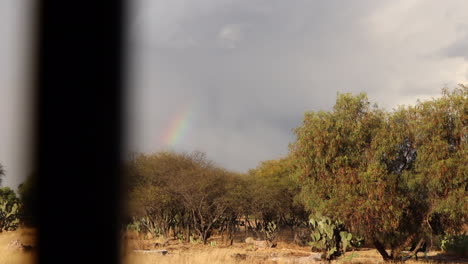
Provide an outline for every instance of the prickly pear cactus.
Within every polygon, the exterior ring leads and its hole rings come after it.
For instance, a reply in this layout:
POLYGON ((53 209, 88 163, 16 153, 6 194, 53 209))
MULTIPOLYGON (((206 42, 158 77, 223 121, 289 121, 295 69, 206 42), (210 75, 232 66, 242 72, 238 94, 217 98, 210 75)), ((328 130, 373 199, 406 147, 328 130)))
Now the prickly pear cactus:
POLYGON ((268 241, 274 245, 276 240, 278 231, 277 226, 274 222, 270 222, 266 225, 265 229, 265 233, 267 241, 268 241))
POLYGON ((20 208, 19 204, 16 202, 10 202, 6 200, 0 200, 0 232, 3 231, 7 231, 14 230, 18 228, 20 222, 19 218, 20 208))
POLYGON ((349 246, 351 241, 353 237, 351 233, 344 231, 342 231, 338 234, 340 234, 340 238, 341 242, 342 250, 343 253, 346 252, 347 247, 349 246))
POLYGON ((344 230, 344 226, 341 222, 332 220, 329 218, 318 215, 310 218, 309 222, 312 230, 311 233, 311 240, 313 241, 308 244, 311 246, 324 251, 324 257, 328 260, 333 259, 344 253, 349 245, 352 238, 352 234, 344 230))

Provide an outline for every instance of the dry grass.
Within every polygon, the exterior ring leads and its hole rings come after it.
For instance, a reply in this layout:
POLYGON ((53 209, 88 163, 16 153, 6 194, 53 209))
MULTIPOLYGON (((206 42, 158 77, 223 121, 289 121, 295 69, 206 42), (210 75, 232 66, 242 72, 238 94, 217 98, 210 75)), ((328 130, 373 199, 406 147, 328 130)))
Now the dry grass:
MULTIPOLYGON (((186 243, 182 243, 176 240, 170 241, 169 245, 162 247, 155 246, 156 243, 163 244, 164 240, 160 239, 147 239, 135 233, 127 233, 122 241, 122 259, 124 264, 144 264, 157 263, 168 264, 189 263, 198 264, 213 263, 228 264, 239 263, 244 264, 248 263, 259 264, 275 263, 280 264, 288 264, 311 263, 310 257, 311 253, 309 247, 301 247, 291 243, 279 242, 276 248, 260 249, 255 249, 244 243, 236 243, 232 246, 224 246, 218 239, 216 245, 211 246, 207 245, 186 243), (133 249, 166 249, 170 252, 166 255, 162 255, 134 252, 133 249)), ((36 234, 34 229, 20 229, 16 231, 0 233, 0 264, 21 264, 36 263, 35 258, 35 251, 30 251, 16 250, 8 248, 8 244, 12 241, 17 240, 21 241, 25 245, 36 246, 36 234)), ((372 249, 364 249, 354 252, 347 252, 346 255, 331 263, 335 264, 360 263, 364 264, 383 263, 382 258, 376 250, 372 249)), ((405 262, 405 264, 451 263, 455 264, 468 263, 468 259, 463 259, 446 256, 439 252, 433 251, 428 254, 428 260, 423 259, 421 252, 419 261, 411 259, 405 262)))
POLYGON ((235 263, 276 263, 280 264, 285 263, 302 263, 300 262, 291 262, 290 258, 298 258, 310 256, 310 250, 294 245, 287 247, 285 243, 279 243, 277 248, 273 249, 256 249, 244 243, 236 243, 232 246, 224 246, 219 240, 215 246, 187 243, 182 243, 176 240, 172 240, 166 247, 153 246, 157 243, 161 243, 162 239, 141 239, 134 235, 129 235, 124 241, 123 263, 127 264, 168 263, 191 263, 195 264, 216 263, 230 264, 235 263), (133 249, 166 249, 170 252, 166 255, 146 253, 133 252, 133 249))
MULTIPOLYGON (((183 263, 204 264, 204 263, 223 264, 246 263, 261 264, 273 263, 278 264, 287 264, 311 263, 315 261, 305 255, 293 254, 286 249, 268 250, 260 250, 253 252, 249 252, 239 248, 213 248, 207 247, 204 249, 195 249, 189 248, 185 250, 173 251, 164 256, 155 254, 143 253, 129 253, 123 258, 123 263, 128 264, 132 263, 137 264, 148 264, 152 263, 173 264, 183 263)), ((340 259, 331 262, 331 263, 340 264, 354 263, 357 264, 367 264, 384 263, 380 255, 374 250, 368 250, 370 251, 355 253, 355 257, 350 258, 350 252, 340 259)), ((449 263, 455 264, 468 263, 466 260, 438 260, 429 258, 427 261, 421 258, 417 261, 412 259, 403 263, 408 264, 449 263)), ((431 253, 434 256, 438 253, 431 253)))
POLYGON ((31 229, 17 229, 19 230, 8 232, 4 232, 0 233, 0 264, 23 264, 36 263, 36 258, 34 250, 32 251, 17 250, 8 248, 9 243, 15 240, 19 240, 25 245, 36 245, 36 235, 35 230, 31 229))
MULTIPOLYGON (((134 234, 125 236, 127 237, 123 241, 125 249, 122 258, 124 264, 148 264, 152 263, 173 264, 191 263, 196 264, 214 263, 215 264, 247 263, 260 264, 268 263, 287 264, 312 263, 310 247, 301 247, 291 243, 279 242, 277 248, 259 249, 255 250, 250 246, 244 243, 236 243, 232 246, 225 246, 218 240, 215 246, 197 244, 185 243, 173 240, 167 246, 163 247, 155 246, 156 242, 161 243, 161 239, 144 239, 134 234), (169 252, 166 256, 152 253, 146 253, 134 252, 133 249, 165 249, 169 252)), ((378 252, 374 249, 363 249, 355 252, 348 252, 341 258, 331 262, 335 264, 359 263, 366 264, 383 263, 382 258, 378 252)), ((442 255, 441 252, 432 251, 428 254, 428 258, 424 260, 422 252, 418 261, 411 259, 403 263, 407 264, 450 263, 456 264, 468 263, 467 259, 452 258, 442 255)))

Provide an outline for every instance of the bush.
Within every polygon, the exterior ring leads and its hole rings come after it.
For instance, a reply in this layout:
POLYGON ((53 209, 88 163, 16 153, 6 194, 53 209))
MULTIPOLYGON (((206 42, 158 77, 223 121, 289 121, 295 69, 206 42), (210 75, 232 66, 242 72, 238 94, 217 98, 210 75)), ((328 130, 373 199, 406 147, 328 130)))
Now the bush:
POLYGON ((468 236, 465 232, 464 234, 460 235, 445 236, 441 241, 441 249, 445 252, 449 254, 458 256, 463 257, 468 257, 468 236))

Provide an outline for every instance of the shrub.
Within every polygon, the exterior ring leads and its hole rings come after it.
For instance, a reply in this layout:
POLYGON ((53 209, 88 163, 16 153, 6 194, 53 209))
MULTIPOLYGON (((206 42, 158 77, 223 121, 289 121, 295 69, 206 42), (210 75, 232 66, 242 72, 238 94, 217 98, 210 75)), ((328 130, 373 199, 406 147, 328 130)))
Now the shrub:
POLYGON ((465 232, 464 234, 460 235, 445 236, 441 241, 441 249, 447 253, 449 254, 458 256, 463 257, 468 257, 468 236, 465 232))

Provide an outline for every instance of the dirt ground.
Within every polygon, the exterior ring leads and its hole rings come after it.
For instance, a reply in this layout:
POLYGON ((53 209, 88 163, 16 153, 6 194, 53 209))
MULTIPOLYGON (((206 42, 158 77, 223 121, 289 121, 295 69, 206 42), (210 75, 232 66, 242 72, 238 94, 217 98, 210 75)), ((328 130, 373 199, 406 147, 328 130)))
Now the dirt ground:
MULTIPOLYGON (((256 248, 252 245, 237 241, 231 246, 224 245, 219 238, 215 237, 206 245, 199 243, 186 243, 171 239, 166 246, 157 245, 163 243, 163 239, 147 239, 135 234, 126 234, 122 240, 122 264, 130 264, 169 263, 173 264, 182 263, 206 264, 211 263, 229 264, 234 263, 275 263, 279 264, 290 263, 316 263, 317 253, 311 252, 309 247, 302 247, 291 243, 279 242, 276 248, 256 248), (167 254, 136 252, 135 250, 167 250, 167 254)), ((36 263, 36 233, 34 229, 21 229, 11 232, 0 232, 0 264, 23 264, 36 263)), ((354 263, 384 263, 376 250, 372 249, 362 249, 352 252, 348 252, 341 258, 332 262, 337 264, 354 263)), ((431 251, 425 260, 420 252, 418 261, 412 259, 405 262, 409 264, 422 263, 468 263, 468 259, 464 259, 448 256, 436 251, 431 251)))
POLYGON ((0 232, 0 264, 27 264, 36 263, 36 252, 35 248, 36 244, 36 231, 33 229, 23 229, 25 228, 14 231, 8 232, 0 232))
MULTIPOLYGON (((176 240, 169 240, 167 245, 161 246, 165 242, 161 239, 145 239, 130 235, 123 240, 122 258, 124 264, 175 263, 220 263, 224 264, 239 263, 275 263, 279 264, 288 263, 320 263, 317 259, 319 253, 311 252, 310 247, 302 247, 292 243, 279 242, 275 248, 255 248, 254 246, 240 242, 236 242, 231 246, 224 245, 219 238, 214 238, 206 245, 199 243, 187 243, 176 240), (155 250, 167 250, 167 254, 163 255, 155 250), (153 250, 144 252, 140 250, 153 250)), ((332 263, 383 263, 381 256, 375 249, 361 249, 349 252, 337 260, 332 261, 332 263)), ((419 253, 419 260, 412 259, 405 261, 409 264, 422 263, 468 263, 468 259, 464 259, 448 256, 436 251, 432 251, 428 253, 427 258, 423 258, 423 253, 419 253)))

